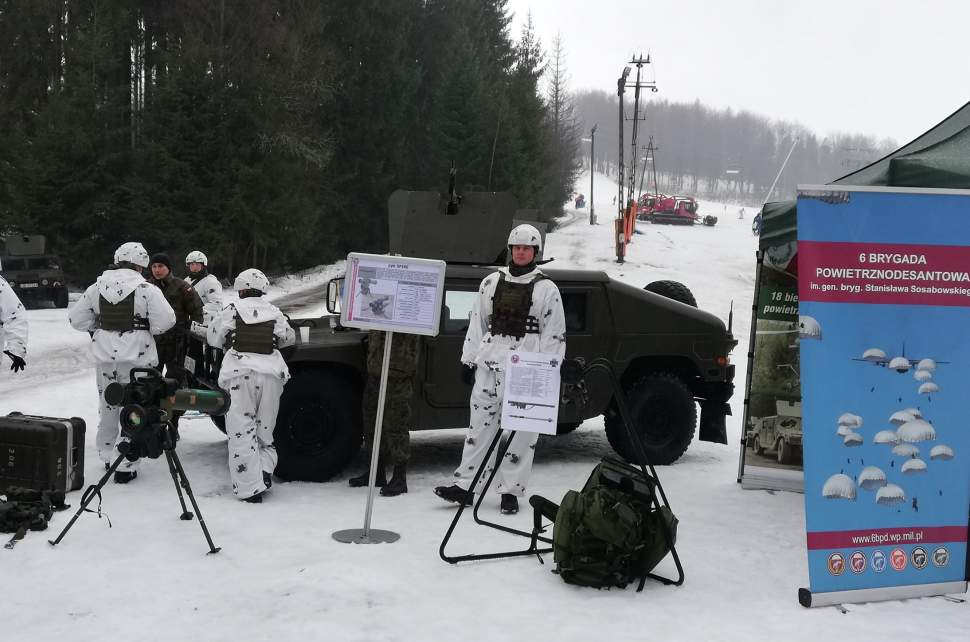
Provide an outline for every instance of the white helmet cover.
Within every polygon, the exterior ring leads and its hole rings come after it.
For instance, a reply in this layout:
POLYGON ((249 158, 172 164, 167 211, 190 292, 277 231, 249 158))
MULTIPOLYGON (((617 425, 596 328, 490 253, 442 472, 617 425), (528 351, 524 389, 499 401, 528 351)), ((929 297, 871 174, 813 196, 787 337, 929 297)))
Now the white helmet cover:
POLYGON ((145 268, 149 266, 150 259, 149 255, 141 243, 135 242, 127 242, 120 246, 116 251, 114 255, 114 262, 117 263, 127 262, 145 268))
POLYGON ((520 245, 535 246, 538 252, 542 250, 542 238, 540 233, 534 226, 527 224, 522 224, 515 227, 511 232, 508 239, 508 246, 520 245))
POLYGON ((236 277, 233 288, 237 291, 252 289, 264 292, 269 288, 269 282, 266 276, 259 270, 251 268, 243 271, 236 277))
POLYGON ((208 261, 207 256, 200 251, 191 251, 185 258, 185 264, 194 263, 199 263, 207 267, 208 261))

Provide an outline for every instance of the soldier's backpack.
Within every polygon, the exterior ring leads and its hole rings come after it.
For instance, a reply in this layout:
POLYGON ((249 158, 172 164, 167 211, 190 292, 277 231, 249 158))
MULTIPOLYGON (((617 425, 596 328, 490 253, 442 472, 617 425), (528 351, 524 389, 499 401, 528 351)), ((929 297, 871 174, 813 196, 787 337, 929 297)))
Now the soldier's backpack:
POLYGON ((566 583, 597 588, 623 587, 634 581, 639 581, 639 591, 648 575, 674 546, 678 521, 667 506, 660 506, 654 497, 656 481, 638 469, 613 458, 606 458, 595 468, 581 491, 568 491, 557 510, 552 502, 535 496, 530 502, 550 519, 554 510, 553 550, 556 571, 566 583), (545 510, 539 508, 545 501, 545 510))
POLYGON ((0 498, 0 532, 14 534, 12 538, 6 543, 5 548, 12 549, 19 540, 23 539, 28 530, 35 531, 45 530, 54 511, 66 508, 63 503, 63 494, 53 493, 46 491, 16 487, 9 487, 0 498))

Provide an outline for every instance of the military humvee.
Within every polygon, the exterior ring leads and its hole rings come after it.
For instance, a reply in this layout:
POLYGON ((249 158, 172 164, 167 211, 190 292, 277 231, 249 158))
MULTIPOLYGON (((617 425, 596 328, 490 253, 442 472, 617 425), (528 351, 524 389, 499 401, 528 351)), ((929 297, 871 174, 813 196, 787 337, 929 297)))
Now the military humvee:
MULTIPOLYGON (((737 342, 721 320, 684 302, 613 280, 602 271, 543 269, 562 293, 567 329, 567 357, 608 358, 623 388, 629 408, 652 464, 671 464, 684 453, 693 438, 700 404, 700 439, 726 444, 725 417, 733 390, 734 367, 728 357, 737 342)), ((389 198, 390 252, 406 256, 442 259, 448 261, 439 336, 422 338, 412 409, 413 430, 467 427, 470 386, 462 383, 459 357, 468 322, 468 315, 482 279, 504 262, 505 244, 517 212, 512 195, 499 193, 465 193, 460 208, 444 194, 398 191, 389 198)), ((291 320, 292 325, 309 327, 309 340, 283 350, 293 378, 285 386, 274 435, 280 458, 276 473, 282 479, 323 481, 341 472, 361 447, 361 396, 365 376, 366 332, 340 327, 338 316, 291 320)), ((586 398, 560 404, 559 433, 569 432, 587 419, 603 414, 607 436, 614 449, 629 462, 636 459, 613 400, 613 390, 604 376, 588 376, 586 398)), ((693 299, 686 287, 667 280, 650 289, 693 299)), ((328 284, 328 310, 336 314, 341 283, 337 279, 328 284)))
POLYGON ((5 249, 0 259, 0 271, 26 307, 41 301, 49 301, 59 308, 66 308, 68 304, 68 290, 58 257, 50 254, 46 254, 46 238, 42 235, 11 235, 4 238, 5 249))

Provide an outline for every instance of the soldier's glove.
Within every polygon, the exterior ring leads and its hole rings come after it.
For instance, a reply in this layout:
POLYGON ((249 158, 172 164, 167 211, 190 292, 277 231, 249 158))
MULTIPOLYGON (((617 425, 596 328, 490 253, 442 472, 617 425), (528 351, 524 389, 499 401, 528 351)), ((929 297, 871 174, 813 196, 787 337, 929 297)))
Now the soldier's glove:
POLYGON ((11 362, 10 370, 15 372, 19 372, 25 368, 26 364, 25 360, 22 357, 15 355, 8 351, 3 352, 10 358, 11 362))
POLYGON ((476 367, 474 365, 462 364, 462 373, 461 378, 463 383, 467 385, 474 385, 476 367))

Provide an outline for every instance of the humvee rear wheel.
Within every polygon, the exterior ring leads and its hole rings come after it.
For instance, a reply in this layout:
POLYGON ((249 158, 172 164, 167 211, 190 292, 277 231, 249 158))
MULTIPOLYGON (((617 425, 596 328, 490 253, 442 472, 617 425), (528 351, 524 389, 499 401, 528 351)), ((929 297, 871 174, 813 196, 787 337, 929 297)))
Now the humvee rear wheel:
POLYGON ((285 480, 324 481, 339 473, 359 451, 361 444, 361 391, 351 381, 335 372, 324 370, 297 370, 285 387, 280 402, 280 408, 274 433, 274 438, 279 458, 275 475, 285 480))
POLYGON ((644 290, 652 292, 673 300, 689 305, 696 308, 697 304, 696 300, 692 293, 686 285, 672 280, 662 280, 652 282, 645 286, 644 290))
POLYGON ((683 381, 673 373, 657 372, 646 375, 625 389, 626 407, 647 456, 647 461, 641 461, 636 445, 632 443, 618 411, 614 408, 605 417, 606 434, 611 445, 618 454, 631 463, 662 465, 674 463, 686 450, 693 438, 696 425, 696 406, 691 392, 683 381))
POLYGON ((789 464, 792 462, 793 458, 792 446, 785 441, 784 437, 778 440, 777 451, 777 461, 782 464, 789 464))
POLYGON ((759 440, 758 437, 754 437, 753 445, 752 447, 755 454, 759 455, 763 455, 764 449, 759 440))

